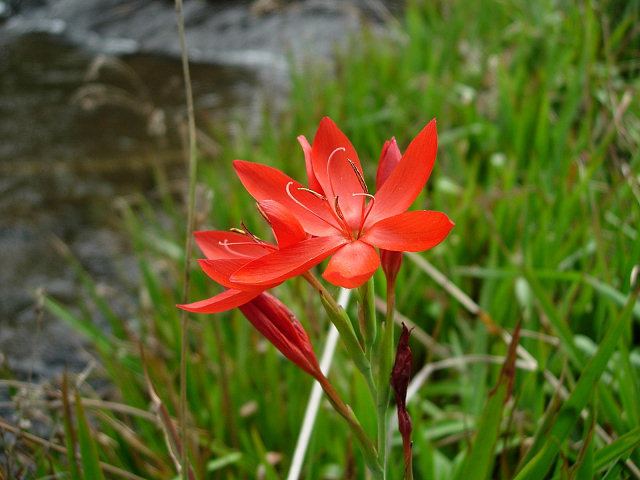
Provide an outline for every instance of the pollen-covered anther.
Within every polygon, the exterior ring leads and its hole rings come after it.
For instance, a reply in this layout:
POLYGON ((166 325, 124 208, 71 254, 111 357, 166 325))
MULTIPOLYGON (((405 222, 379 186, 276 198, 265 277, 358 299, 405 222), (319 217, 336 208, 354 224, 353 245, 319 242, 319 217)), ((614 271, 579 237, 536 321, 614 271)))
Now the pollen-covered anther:
POLYGON ((249 236, 253 241, 259 244, 264 244, 265 242, 256 235, 250 231, 248 227, 243 223, 245 222, 241 222, 241 226, 244 231, 245 231, 245 235, 249 236))
POLYGON ((339 196, 336 196, 334 200, 334 207, 333 212, 337 219, 342 225, 342 230, 349 233, 349 237, 354 238, 350 231, 349 225, 340 207, 339 202, 339 196))
POLYGON ((255 204, 258 211, 268 224, 271 225, 271 221, 270 221, 268 216, 258 201, 255 204))
POLYGON ((363 190, 367 194, 369 193, 368 188, 366 184, 366 182, 362 174, 355 163, 350 159, 347 159, 357 178, 363 190))
POLYGON ((334 208, 336 213, 341 220, 346 222, 346 220, 342 211, 339 205, 339 196, 336 196, 334 202, 334 208))

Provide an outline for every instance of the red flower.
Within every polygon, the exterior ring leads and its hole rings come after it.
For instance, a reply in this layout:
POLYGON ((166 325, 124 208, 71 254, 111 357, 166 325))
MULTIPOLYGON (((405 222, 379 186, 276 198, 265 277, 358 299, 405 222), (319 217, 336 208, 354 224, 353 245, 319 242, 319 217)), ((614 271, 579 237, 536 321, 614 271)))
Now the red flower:
POLYGON ((267 293, 261 293, 251 301, 239 307, 243 314, 262 335, 268 340, 288 359, 305 371, 316 378, 323 377, 309 338, 306 332, 294 315, 284 304, 275 297, 267 293))
POLYGON ((444 213, 432 211, 407 211, 424 186, 432 170, 437 150, 437 136, 435 120, 431 121, 413 140, 395 167, 391 169, 392 161, 382 161, 384 167, 382 176, 389 175, 374 196, 368 191, 357 154, 348 139, 329 118, 325 117, 321 122, 311 147, 304 137, 299 137, 304 152, 309 180, 308 189, 278 170, 269 166, 236 160, 234 164, 237 173, 250 194, 259 201, 271 199, 286 207, 299 221, 302 227, 313 237, 259 257, 243 266, 229 278, 238 285, 266 285, 281 281, 304 272, 333 254, 323 275, 326 280, 337 285, 349 288, 360 286, 371 277, 381 262, 375 247, 391 251, 420 251, 432 248, 445 239, 454 224, 444 213))
POLYGON ((259 239, 248 232, 212 231, 200 231, 194 233, 197 244, 207 258, 199 260, 200 267, 212 279, 228 289, 211 298, 178 307, 191 312, 200 313, 216 313, 240 306, 259 296, 263 291, 278 285, 278 281, 258 284, 236 283, 230 278, 233 273, 250 262, 275 251, 280 247, 288 247, 305 239, 307 235, 296 218, 281 205, 269 199, 258 203, 259 210, 271 226, 278 245, 270 244, 259 239))
POLYGON ((322 374, 307 333, 289 309, 275 297, 263 291, 274 286, 279 282, 258 285, 244 284, 237 284, 229 278, 233 272, 252 261, 277 250, 298 243, 307 237, 299 222, 283 206, 272 200, 265 200, 258 203, 258 209, 271 226, 278 245, 274 245, 263 241, 248 232, 206 231, 195 232, 196 242, 207 258, 199 261, 201 268, 211 278, 228 289, 223 292, 208 299, 185 305, 177 305, 182 309, 198 313, 215 313, 238 307, 253 326, 287 358, 312 376, 320 378, 322 374))

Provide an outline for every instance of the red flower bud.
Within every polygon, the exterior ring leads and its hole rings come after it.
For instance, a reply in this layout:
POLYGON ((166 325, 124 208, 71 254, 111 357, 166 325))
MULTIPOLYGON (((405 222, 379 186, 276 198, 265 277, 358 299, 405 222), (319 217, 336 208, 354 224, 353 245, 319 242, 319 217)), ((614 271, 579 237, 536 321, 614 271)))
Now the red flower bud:
POLYGON ((394 136, 392 138, 384 143, 381 153, 376 178, 376 189, 379 190, 383 184, 391 174, 401 160, 402 156, 394 136))
POLYGON ((306 332, 294 315, 282 302, 272 295, 263 292, 254 299, 239 307, 243 314, 262 335, 270 342, 288 359, 305 371, 316 378, 322 374, 310 340, 306 332))
POLYGON ((381 262, 382 268, 387 279, 388 289, 392 290, 394 288, 395 282, 403 260, 403 252, 384 250, 380 250, 381 262))
POLYGON ((411 467, 412 448, 411 437, 412 426, 410 417, 406 407, 406 400, 407 390, 411 375, 412 353, 409 346, 409 339, 410 333, 403 322, 402 327, 402 332, 398 343, 395 361, 392 371, 391 378, 391 385, 394 391, 397 407, 398 423, 403 442, 405 468, 405 472, 409 471, 411 467))

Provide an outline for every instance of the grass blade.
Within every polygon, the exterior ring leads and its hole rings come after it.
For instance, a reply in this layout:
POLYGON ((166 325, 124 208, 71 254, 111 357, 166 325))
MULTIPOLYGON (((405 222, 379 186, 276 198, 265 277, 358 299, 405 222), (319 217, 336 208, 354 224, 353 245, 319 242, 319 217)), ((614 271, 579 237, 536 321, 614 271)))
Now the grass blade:
POLYGON ((75 395, 75 403, 78 428, 78 438, 81 456, 81 462, 85 478, 93 480, 102 480, 104 479, 99 459, 98 450, 90 429, 79 394, 76 390, 75 395))
POLYGON ((521 327, 520 322, 515 328, 505 361, 497 384, 491 393, 480 418, 477 428, 477 433, 470 450, 458 472, 457 479, 474 480, 483 480, 489 478, 494 459, 494 451, 500 430, 505 404, 511 393, 515 374, 516 351, 519 340, 521 327))
POLYGON ((608 362, 615 350, 621 337, 628 326, 640 289, 634 280, 633 290, 622 313, 615 318, 609 328, 595 355, 587 363, 574 389, 561 408, 557 420, 551 429, 546 443, 530 462, 524 466, 515 478, 519 480, 537 480, 545 477, 560 450, 561 446, 567 438, 573 427, 578 420, 581 412, 586 406, 599 379, 606 368, 608 362))
POLYGON ((623 435, 608 445, 596 452, 594 462, 594 470, 599 471, 603 469, 612 462, 616 461, 629 454, 634 450, 640 447, 640 427, 638 427, 623 435))
POLYGON ((67 452, 67 458, 69 465, 71 477, 72 480, 81 480, 84 478, 81 474, 76 455, 77 447, 77 436, 73 425, 72 414, 69 402, 68 391, 68 376, 65 371, 63 376, 62 387, 63 413, 67 452))

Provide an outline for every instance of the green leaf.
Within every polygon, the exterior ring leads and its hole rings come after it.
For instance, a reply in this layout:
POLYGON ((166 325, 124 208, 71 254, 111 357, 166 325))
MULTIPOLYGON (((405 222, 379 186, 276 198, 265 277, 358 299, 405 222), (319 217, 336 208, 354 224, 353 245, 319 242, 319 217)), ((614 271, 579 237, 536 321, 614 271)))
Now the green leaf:
POLYGON ((562 443, 566 440, 577 421, 583 408, 585 408, 600 377, 606 368, 608 362, 615 350, 622 335, 627 328, 630 321, 638 294, 637 290, 629 296, 624 311, 614 319, 596 353, 585 366, 579 379, 574 389, 562 406, 557 419, 547 437, 547 442, 523 468, 514 479, 519 480, 538 480, 545 477, 560 450, 562 443))
POLYGON ((65 439, 67 450, 67 459, 69 466, 72 480, 81 480, 84 478, 81 473, 78 464, 76 456, 77 442, 77 436, 73 425, 71 409, 70 407, 68 393, 68 377, 66 373, 63 375, 62 388, 63 412, 64 421, 65 439))
POLYGON ((91 432, 82 404, 81 399, 77 391, 75 392, 75 403, 78 428, 78 438, 81 456, 81 462, 85 478, 93 480, 102 480, 104 479, 100 464, 97 447, 91 432))
POLYGON ((509 348, 497 385, 491 393, 479 420, 476 435, 470 450, 456 476, 460 480, 482 480, 490 478, 494 457, 495 448, 500 431, 505 404, 511 393, 515 374, 516 349, 518 345, 520 333, 520 323, 515 328, 509 348))
POLYGON ((608 445, 607 445, 596 452, 594 462, 594 468, 597 472, 603 469, 612 462, 617 460, 629 454, 635 449, 640 447, 640 426, 621 436, 608 445))
POLYGON ((208 462, 206 468, 208 472, 214 472, 223 468, 229 465, 239 462, 243 455, 239 452, 232 452, 228 454, 215 459, 208 462))

